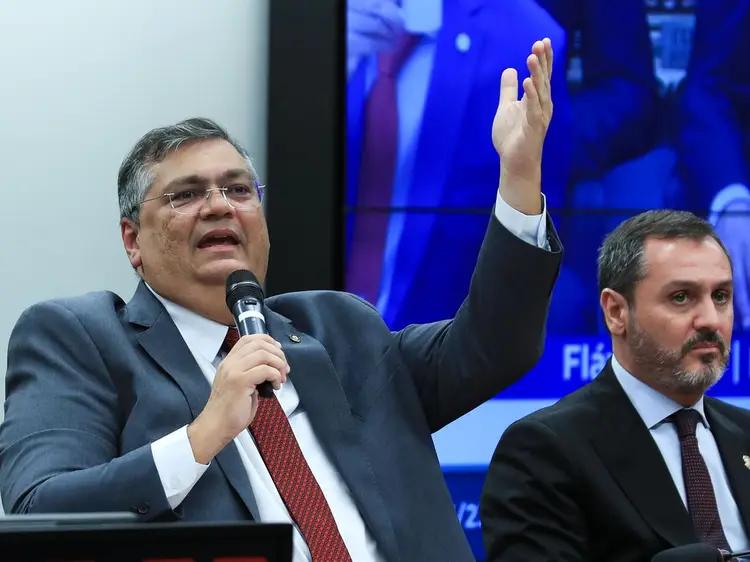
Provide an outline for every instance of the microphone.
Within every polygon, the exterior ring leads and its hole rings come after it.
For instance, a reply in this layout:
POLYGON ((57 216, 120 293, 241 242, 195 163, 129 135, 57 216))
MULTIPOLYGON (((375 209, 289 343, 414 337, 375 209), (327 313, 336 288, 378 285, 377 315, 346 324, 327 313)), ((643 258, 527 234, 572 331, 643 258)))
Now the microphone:
MULTIPOLYGON (((240 336, 256 334, 268 334, 264 313, 264 293, 257 279, 252 272, 245 270, 237 270, 230 274, 226 282, 226 303, 233 316, 240 336)), ((273 395, 273 389, 270 382, 266 381, 257 386, 258 395, 269 399, 273 395)))
POLYGON ((750 555, 750 551, 743 551, 730 553, 716 548, 706 543, 696 543, 669 549, 656 554, 650 562, 729 562, 735 558, 750 555))

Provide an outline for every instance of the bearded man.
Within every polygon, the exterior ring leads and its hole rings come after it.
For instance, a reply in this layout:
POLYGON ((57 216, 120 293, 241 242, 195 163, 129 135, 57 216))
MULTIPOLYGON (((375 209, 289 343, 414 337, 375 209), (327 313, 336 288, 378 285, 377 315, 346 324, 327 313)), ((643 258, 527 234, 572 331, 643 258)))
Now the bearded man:
POLYGON ((720 379, 727 366, 733 323, 733 270, 728 252, 710 224, 690 213, 664 210, 645 212, 622 223, 606 238, 598 257, 600 303, 612 342, 613 356, 595 380, 551 406, 519 420, 506 430, 493 456, 483 492, 480 511, 488 561, 554 560, 559 561, 647 561, 660 551, 700 541, 728 551, 747 550, 750 508, 750 412, 704 395, 720 379))

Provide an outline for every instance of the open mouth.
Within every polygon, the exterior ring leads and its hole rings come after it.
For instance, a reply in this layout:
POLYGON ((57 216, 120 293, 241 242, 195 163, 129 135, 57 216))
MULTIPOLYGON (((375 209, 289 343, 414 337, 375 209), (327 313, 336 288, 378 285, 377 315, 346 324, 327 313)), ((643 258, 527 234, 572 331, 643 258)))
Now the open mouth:
POLYGON ((239 239, 235 233, 227 230, 228 231, 217 231, 209 232, 201 238, 198 244, 198 248, 202 249, 213 248, 227 248, 239 245, 239 239))

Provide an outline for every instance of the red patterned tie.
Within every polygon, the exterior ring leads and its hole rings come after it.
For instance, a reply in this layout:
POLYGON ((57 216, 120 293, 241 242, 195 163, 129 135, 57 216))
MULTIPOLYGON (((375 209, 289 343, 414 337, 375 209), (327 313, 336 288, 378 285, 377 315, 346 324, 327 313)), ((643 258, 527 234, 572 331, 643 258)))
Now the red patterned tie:
POLYGON ((700 452, 696 435, 696 428, 701 419, 700 413, 693 409, 683 409, 670 416, 670 420, 676 425, 681 445, 683 473, 687 498, 688 508, 696 531, 701 541, 720 549, 730 550, 721 522, 710 475, 704 460, 700 452))
POLYGON ((409 55, 419 42, 420 36, 404 33, 392 51, 381 53, 378 58, 378 74, 366 103, 364 122, 362 156, 360 167, 357 200, 357 207, 380 208, 384 210, 365 211, 356 214, 348 267, 347 289, 373 304, 377 303, 380 285, 383 253, 390 214, 384 209, 391 205, 392 192, 396 166, 399 131, 398 126, 397 81, 399 70, 409 55))
MULTIPOLYGON (((351 559, 323 493, 301 451, 288 420, 280 404, 275 396, 268 398, 258 397, 258 409, 249 429, 255 440, 257 447, 281 497, 310 550, 313 562, 351 562, 351 559)), ((222 349, 229 350, 234 346, 240 337, 236 328, 229 328, 222 349)))

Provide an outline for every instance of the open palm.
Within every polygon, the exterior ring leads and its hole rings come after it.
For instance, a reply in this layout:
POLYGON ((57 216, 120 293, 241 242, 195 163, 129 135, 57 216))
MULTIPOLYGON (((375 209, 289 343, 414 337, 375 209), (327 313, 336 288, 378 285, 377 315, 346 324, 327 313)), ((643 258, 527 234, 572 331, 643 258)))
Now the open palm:
POLYGON ((493 143, 500 157, 503 168, 512 175, 524 175, 539 167, 544 140, 551 120, 553 109, 550 88, 553 55, 550 39, 534 43, 527 61, 530 76, 523 80, 523 97, 518 99, 518 79, 516 70, 511 68, 505 70, 502 74, 499 105, 492 125, 492 135, 493 143))

